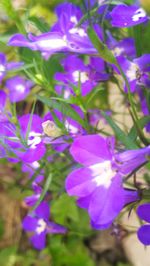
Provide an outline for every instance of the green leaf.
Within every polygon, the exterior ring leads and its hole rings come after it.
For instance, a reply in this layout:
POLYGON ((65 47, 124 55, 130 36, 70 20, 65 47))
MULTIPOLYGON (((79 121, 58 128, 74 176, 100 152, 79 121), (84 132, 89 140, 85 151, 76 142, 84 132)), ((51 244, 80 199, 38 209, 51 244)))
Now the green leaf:
POLYGON ((44 33, 49 31, 49 25, 41 19, 34 16, 30 17, 27 19, 32 22, 33 24, 34 22, 34 24, 40 31, 44 33))
MULTIPOLYGON (((138 134, 137 130, 135 126, 133 126, 130 131, 128 135, 129 138, 133 141, 135 141, 137 139, 138 135, 138 134)), ((143 117, 140 119, 138 121, 139 124, 141 129, 143 129, 145 125, 149 122, 150 122, 150 116, 146 116, 144 117, 143 117)))
POLYGON ((6 13, 10 19, 12 19, 15 23, 17 27, 20 32, 20 33, 25 34, 26 34, 26 31, 23 23, 18 13, 14 8, 11 0, 1 0, 1 4, 6 13))
POLYGON ((127 149, 137 149, 138 147, 132 139, 123 132, 113 120, 110 116, 106 115, 106 113, 102 111, 101 112, 102 114, 106 120, 113 130, 117 139, 124 144, 127 149))
POLYGON ((76 205, 75 200, 73 197, 69 197, 66 193, 64 193, 57 199, 55 199, 51 205, 51 213, 53 214, 56 221, 57 222, 61 224, 63 224, 65 223, 67 218, 69 218, 74 221, 77 222, 78 222, 79 218, 78 210, 76 205))
POLYGON ((44 187, 40 196, 36 203, 33 207, 32 210, 35 210, 37 208, 44 198, 46 194, 49 189, 52 179, 52 175, 51 172, 48 176, 44 185, 44 187))
POLYGON ((95 48, 96 48, 98 52, 100 57, 105 61, 112 64, 117 65, 117 63, 116 59, 113 54, 104 43, 102 43, 98 36, 92 27, 89 27, 88 30, 88 35, 95 48))
POLYGON ((86 123, 79 115, 71 106, 71 105, 65 102, 64 104, 62 101, 58 101, 61 99, 54 100, 56 101, 46 98, 47 97, 37 95, 38 100, 39 100, 48 106, 53 109, 55 109, 59 111, 64 115, 71 118, 76 121, 85 128, 87 127, 86 123))
POLYGON ((4 249, 0 251, 0 265, 6 266, 10 265, 14 265, 16 261, 17 257, 16 250, 17 252, 17 247, 13 246, 6 248, 4 248, 4 249))

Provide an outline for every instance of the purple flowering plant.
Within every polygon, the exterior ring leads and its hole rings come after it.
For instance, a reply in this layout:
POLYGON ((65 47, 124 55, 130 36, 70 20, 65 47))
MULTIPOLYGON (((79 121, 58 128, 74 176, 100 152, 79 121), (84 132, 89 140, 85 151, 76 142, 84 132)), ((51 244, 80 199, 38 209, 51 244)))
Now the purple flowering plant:
MULTIPOLYGON (((29 236, 29 244, 38 250, 49 251, 54 259, 53 242, 56 249, 65 246, 67 251, 72 234, 79 240, 78 235, 83 235, 81 240, 94 234, 96 230, 109 230, 113 233, 116 227, 121 228, 116 232, 116 237, 120 236, 124 229, 130 235, 130 227, 124 223, 124 213, 130 216, 132 212, 136 213, 139 224, 134 231, 138 240, 145 245, 150 245, 150 176, 149 172, 150 164, 150 73, 149 18, 149 12, 137 1, 82 1, 75 4, 67 1, 49 7, 49 12, 55 15, 55 22, 48 24, 48 18, 29 15, 27 23, 25 11, 17 10, 10 2, 11 16, 7 5, 3 2, 3 8, 9 18, 15 18, 9 30, 9 37, 6 43, 8 58, 14 58, 7 61, 4 51, 0 51, 0 157, 2 164, 11 165, 16 173, 16 179, 10 182, 19 190, 18 201, 22 202, 23 214, 21 225, 25 234, 29 236)), ((71 262, 66 261, 62 255, 62 261, 58 261, 56 266, 67 265, 75 265, 71 262)), ((9 182, 5 181, 2 185, 3 189, 9 189, 9 182)))

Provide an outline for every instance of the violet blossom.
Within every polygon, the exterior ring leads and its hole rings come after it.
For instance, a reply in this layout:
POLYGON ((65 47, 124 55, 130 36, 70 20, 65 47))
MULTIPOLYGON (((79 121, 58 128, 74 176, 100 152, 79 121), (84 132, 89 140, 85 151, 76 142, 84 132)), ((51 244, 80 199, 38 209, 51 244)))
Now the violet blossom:
POLYGON ((70 149, 70 153, 77 162, 83 166, 82 168, 78 168, 69 174, 66 180, 66 191, 71 196, 77 196, 77 202, 80 207, 87 209, 90 217, 92 226, 97 229, 103 229, 108 228, 125 205, 130 202, 138 200, 138 195, 136 191, 131 191, 123 188, 123 177, 133 172, 138 167, 147 161, 146 156, 150 154, 150 146, 142 149, 131 150, 115 153, 114 138, 105 138, 99 135, 85 135, 87 136, 82 136, 75 139, 70 149))
MULTIPOLYGON (((27 38, 21 34, 14 34, 9 41, 9 45, 14 46, 23 47, 27 47, 32 50, 39 50, 46 59, 54 53, 63 52, 70 52, 90 54, 97 54, 96 50, 93 46, 86 32, 86 24, 78 27, 77 25, 82 15, 80 8, 70 3, 64 3, 59 5, 56 9, 56 13, 58 17, 58 20, 49 32, 43 33, 38 36, 34 36, 29 33, 27 38)), ((96 27, 98 32, 100 31, 96 25, 96 27)))
POLYGON ((0 53, 0 83, 1 83, 7 72, 7 71, 16 69, 22 66, 23 64, 23 62, 12 62, 8 63, 6 59, 6 57, 4 53, 0 53))
POLYGON ((146 13, 144 9, 138 6, 132 5, 128 6, 123 4, 120 4, 115 7, 110 14, 111 14, 112 20, 111 22, 112 26, 121 28, 122 27, 131 27, 145 22, 148 21, 148 18, 146 13))
POLYGON ((42 122, 41 118, 37 115, 32 115, 32 119, 30 114, 26 114, 28 115, 24 115, 18 119, 20 131, 15 125, 8 121, 5 121, 1 123, 0 132, 1 139, 3 142, 5 149, 8 158, 11 158, 11 152, 16 159, 16 161, 20 160, 26 163, 31 163, 35 161, 40 160, 44 155, 46 151, 45 144, 43 143, 42 136, 42 125, 41 127, 42 122), (30 120, 31 124, 28 124, 30 120))
POLYGON ((10 102, 14 103, 25 99, 30 92, 30 90, 33 85, 32 81, 28 80, 25 80, 23 77, 19 76, 15 76, 6 80, 6 86, 9 92, 9 96, 10 102))
POLYGON ((39 250, 44 249, 44 248, 46 244, 46 234, 64 234, 67 232, 66 228, 51 221, 49 221, 50 211, 50 210, 49 206, 47 202, 43 201, 31 214, 26 216, 23 221, 23 228, 25 231, 33 233, 33 234, 30 238, 30 240, 32 244, 35 248, 39 250))
POLYGON ((138 230, 137 235, 139 240, 145 245, 150 245, 150 207, 150 203, 145 203, 141 205, 140 205, 137 210, 137 213, 141 220, 143 220, 148 223, 149 223, 149 224, 145 224, 141 226, 138 230))
MULTIPOLYGON (((130 61, 126 58, 121 56, 119 57, 118 58, 118 62, 124 71, 130 85, 131 92, 135 92, 138 87, 142 87, 142 86, 146 87, 150 87, 150 79, 149 75, 150 69, 150 54, 145 54, 140 57, 136 58, 131 61, 130 61)), ((126 92, 127 90, 127 89, 125 85, 124 84, 126 92)))
POLYGON ((102 59, 98 58, 90 58, 90 64, 86 65, 84 63, 81 59, 74 55, 70 55, 61 61, 64 68, 65 73, 56 73, 54 78, 58 81, 62 83, 62 85, 56 86, 56 90, 57 92, 62 94, 63 90, 64 92, 64 98, 69 98, 70 94, 74 95, 76 94, 74 91, 74 85, 76 88, 80 86, 81 94, 83 96, 87 95, 98 83, 104 81, 108 80, 109 76, 105 71, 104 61, 102 59))

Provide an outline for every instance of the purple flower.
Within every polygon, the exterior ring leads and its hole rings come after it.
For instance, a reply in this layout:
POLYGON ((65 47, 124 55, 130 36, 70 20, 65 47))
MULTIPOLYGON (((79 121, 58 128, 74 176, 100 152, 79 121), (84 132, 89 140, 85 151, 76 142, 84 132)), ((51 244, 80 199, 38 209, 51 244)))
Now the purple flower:
POLYGON ((112 20, 111 22, 112 26, 117 27, 131 27, 145 22, 149 19, 148 18, 144 9, 138 6, 131 5, 131 6, 124 5, 120 4, 122 5, 118 5, 112 10, 111 14, 112 20))
MULTIPOLYGON (((150 67, 150 54, 145 54, 140 57, 133 59, 132 62, 127 59, 126 58, 121 56, 119 58, 118 56, 118 61, 125 73, 127 78, 130 85, 131 92, 135 92, 136 89, 141 86, 148 87, 150 87, 150 79, 149 75, 150 67)), ((127 89, 125 86, 125 90, 127 91, 127 89)))
POLYGON ((114 138, 108 138, 106 139, 98 135, 88 135, 76 138, 70 149, 70 153, 77 162, 83 165, 83 167, 76 169, 70 173, 66 180, 66 190, 69 195, 78 197, 78 205, 83 208, 87 209, 88 212, 91 219, 92 227, 99 229, 103 229, 109 227, 114 219, 125 205, 130 202, 138 199, 137 191, 128 191, 122 187, 122 177, 130 173, 143 163, 147 161, 146 156, 150 154, 150 147, 137 150, 131 150, 120 153, 115 153, 114 148, 114 138))
POLYGON ((42 188, 37 184, 34 182, 33 189, 34 194, 33 192, 33 194, 24 198, 24 202, 29 206, 34 206, 39 198, 40 198, 42 192, 42 188))
POLYGON ((19 101, 24 100, 29 93, 31 88, 33 85, 33 83, 29 80, 25 80, 23 77, 19 76, 15 76, 6 80, 6 86, 9 91, 9 96, 10 102, 14 103, 19 101))
POLYGON ((30 114, 29 114, 21 116, 18 121, 19 123, 20 133, 18 130, 14 124, 13 124, 8 121, 1 123, 0 131, 1 141, 2 139, 5 146, 5 149, 8 154, 8 158, 11 158, 9 152, 13 153, 19 160, 21 160, 26 163, 31 163, 35 161, 40 160, 44 155, 46 151, 46 149, 42 139, 42 121, 40 117, 39 116, 34 114, 32 117, 32 120, 30 114), (31 119, 31 122, 30 127, 29 124, 30 119, 31 119))
POLYGON ((63 83, 64 85, 57 86, 56 89, 58 92, 62 94, 62 90, 64 90, 64 97, 67 98, 71 95, 69 94, 75 95, 74 88, 73 89, 74 86, 78 87, 80 83, 82 97, 88 94, 98 83, 98 82, 108 80, 109 76, 109 75, 105 73, 104 62, 103 60, 95 58, 90 58, 90 63, 89 65, 85 65, 83 61, 81 59, 74 55, 69 55, 69 56, 64 59, 63 58, 62 64, 64 68, 65 73, 56 73, 54 78, 58 81, 63 83))
POLYGON ((111 49, 113 53, 116 57, 120 56, 124 56, 132 59, 136 57, 136 51, 134 39, 129 37, 123 39, 119 41, 114 38, 113 37, 110 32, 107 33, 108 37, 107 44, 110 49, 111 49))
MULTIPOLYGON (((139 229, 137 233, 137 235, 140 241, 145 245, 150 245, 150 224, 144 224, 146 225, 142 225, 139 229)), ((145 203, 141 205, 140 205, 137 210, 137 213, 140 218, 141 219, 148 223, 150 223, 150 203, 145 203)))
POLYGON ((33 234, 30 239, 30 240, 32 244, 36 249, 40 250, 44 248, 46 243, 46 234, 64 234, 67 232, 66 228, 62 226, 49 221, 50 212, 49 205, 44 201, 39 205, 31 215, 28 215, 24 218, 23 223, 23 229, 26 231, 32 232, 33 234))
POLYGON ((0 84, 6 74, 7 72, 7 71, 15 69, 23 65, 23 62, 15 62, 7 63, 5 54, 1 53, 0 54, 0 84))
POLYGON ((63 52, 68 52, 66 51, 78 53, 93 54, 97 53, 96 49, 93 46, 86 32, 86 25, 80 27, 76 27, 79 21, 82 16, 81 10, 77 7, 70 3, 64 3, 57 7, 56 12, 58 17, 58 21, 52 28, 50 32, 44 33, 38 36, 34 36, 30 33, 27 38, 21 34, 16 34, 9 40, 9 45, 13 46, 26 47, 33 50, 39 50, 46 59, 54 53, 63 52))

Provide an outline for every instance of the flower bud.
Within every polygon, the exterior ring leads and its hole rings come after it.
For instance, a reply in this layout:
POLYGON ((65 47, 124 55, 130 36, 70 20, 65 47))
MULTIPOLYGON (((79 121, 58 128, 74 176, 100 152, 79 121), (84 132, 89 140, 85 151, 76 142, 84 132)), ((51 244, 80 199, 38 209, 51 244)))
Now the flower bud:
POLYGON ((43 130, 46 135, 50 137, 55 138, 59 137, 63 134, 62 133, 61 129, 57 127, 53 121, 48 120, 44 122, 43 121, 42 126, 43 130))

